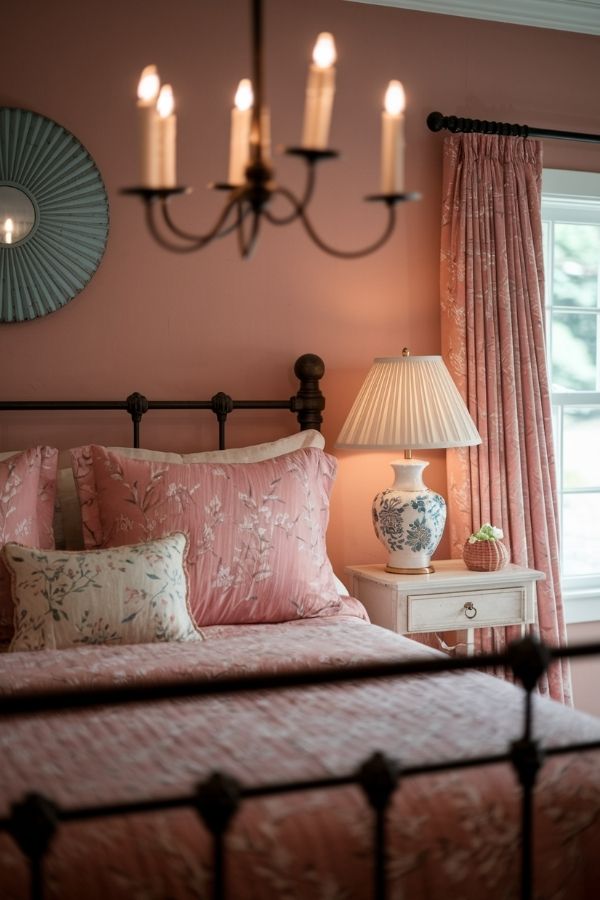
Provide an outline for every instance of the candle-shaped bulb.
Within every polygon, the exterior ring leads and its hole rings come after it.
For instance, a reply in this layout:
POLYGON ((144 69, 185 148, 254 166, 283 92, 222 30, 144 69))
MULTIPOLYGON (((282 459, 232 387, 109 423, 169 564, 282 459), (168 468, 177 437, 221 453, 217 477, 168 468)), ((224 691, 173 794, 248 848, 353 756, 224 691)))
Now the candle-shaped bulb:
POLYGON ((163 119, 168 117, 173 113, 175 105, 173 91, 171 85, 166 84, 161 87, 156 104, 156 108, 159 115, 163 119))
POLYGON ((230 149, 228 183, 232 185, 239 185, 245 183, 245 171, 250 159, 250 142, 254 96, 251 80, 245 77, 239 83, 234 100, 234 106, 231 111, 230 149))
POLYGON ((253 106, 254 100, 253 90, 251 80, 247 78, 243 78, 239 83, 234 100, 236 108, 241 111, 247 111, 253 106))
POLYGON ((313 61, 316 66, 321 69, 330 68, 336 62, 337 56, 334 38, 332 34, 325 32, 319 34, 313 52, 313 61))
POLYGON ((171 85, 166 84, 161 87, 154 109, 151 124, 150 159, 151 163, 150 180, 147 186, 159 188, 171 188, 176 186, 176 116, 174 112, 175 105, 173 91, 171 85))
POLYGON ((401 81, 391 80, 386 90, 382 118, 381 171, 381 193, 390 195, 403 193, 404 189, 404 123, 405 93, 401 81))
POLYGON ((335 62, 337 57, 334 39, 332 35, 324 32, 319 35, 313 51, 306 91, 302 141, 302 146, 309 149, 323 149, 327 148, 335 87, 335 62))
POLYGON ((404 88, 401 81, 393 80, 389 82, 385 95, 384 104, 386 112, 393 116, 397 116, 403 113, 406 104, 404 88))
POLYGON ((158 120, 156 109, 156 104, 160 89, 160 79, 155 65, 148 65, 143 69, 138 83, 137 94, 138 140, 138 148, 140 172, 140 184, 150 187, 160 186, 160 178, 157 168, 158 163, 157 148, 157 137, 156 124, 158 120))
POLYGON ((155 65, 148 65, 142 71, 138 85, 137 92, 138 99, 142 105, 153 105, 156 101, 160 88, 160 80, 157 69, 155 65))

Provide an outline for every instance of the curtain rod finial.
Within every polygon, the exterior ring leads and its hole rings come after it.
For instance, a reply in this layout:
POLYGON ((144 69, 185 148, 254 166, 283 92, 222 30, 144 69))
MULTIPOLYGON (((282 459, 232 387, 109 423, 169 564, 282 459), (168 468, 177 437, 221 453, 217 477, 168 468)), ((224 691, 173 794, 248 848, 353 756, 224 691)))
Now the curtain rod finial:
POLYGON ((430 113, 427 117, 427 125, 430 130, 434 132, 438 132, 442 130, 444 126, 444 117, 442 113, 435 111, 430 113))

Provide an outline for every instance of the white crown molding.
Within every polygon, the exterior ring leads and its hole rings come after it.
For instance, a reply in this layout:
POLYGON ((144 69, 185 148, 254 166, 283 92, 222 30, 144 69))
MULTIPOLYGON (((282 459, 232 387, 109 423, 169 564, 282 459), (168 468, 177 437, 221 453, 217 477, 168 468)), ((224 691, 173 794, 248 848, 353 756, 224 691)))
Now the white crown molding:
POLYGON ((426 12, 474 18, 599 35, 600 31, 600 0, 350 0, 350 2, 359 2, 390 6, 426 12))
MULTIPOLYGON (((544 168, 542 176, 542 211, 548 214, 577 213, 578 220, 587 220, 597 223, 600 210, 600 173, 565 170, 559 170, 544 168)), ((569 397, 573 397, 572 392, 569 397)))

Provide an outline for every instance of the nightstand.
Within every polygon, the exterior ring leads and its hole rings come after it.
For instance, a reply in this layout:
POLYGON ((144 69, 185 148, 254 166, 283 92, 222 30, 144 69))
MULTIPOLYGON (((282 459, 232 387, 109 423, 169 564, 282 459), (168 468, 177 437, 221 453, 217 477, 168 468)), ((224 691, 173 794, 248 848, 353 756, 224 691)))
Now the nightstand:
POLYGON ((524 635, 526 625, 536 622, 536 581, 544 579, 544 573, 512 564, 493 572, 478 572, 467 569, 463 560, 433 560, 435 572, 424 575, 399 575, 386 572, 384 565, 351 566, 345 569, 350 576, 350 593, 363 603, 373 623, 403 634, 467 630, 467 652, 472 654, 474 647, 474 628, 519 625, 524 635))

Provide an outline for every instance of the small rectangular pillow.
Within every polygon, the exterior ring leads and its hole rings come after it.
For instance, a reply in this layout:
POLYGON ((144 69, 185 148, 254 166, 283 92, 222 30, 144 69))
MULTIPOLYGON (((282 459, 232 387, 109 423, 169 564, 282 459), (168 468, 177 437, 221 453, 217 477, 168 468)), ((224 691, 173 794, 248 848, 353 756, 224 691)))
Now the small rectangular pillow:
POLYGON ((156 541, 113 549, 90 551, 43 551, 8 543, 2 551, 11 576, 15 611, 15 634, 10 646, 10 651, 66 648, 82 644, 125 644, 201 640, 188 611, 188 585, 183 561, 187 543, 185 534, 177 533, 156 541))
POLYGON ((326 550, 325 536, 329 513, 329 497, 336 469, 336 460, 318 448, 306 448, 271 459, 250 463, 166 463, 131 459, 102 447, 92 446, 72 451, 74 471, 80 499, 86 546, 107 547, 153 539, 176 530, 184 530, 190 543, 187 560, 191 591, 190 606, 196 625, 280 622, 298 618, 337 614, 342 607, 326 550))
MULTIPOLYGON (((237 448, 193 452, 187 454, 132 448, 109 447, 108 449, 126 457, 153 462, 185 463, 202 462, 246 463, 270 459, 307 447, 325 448, 325 441, 323 435, 314 429, 307 429, 274 441, 237 448)), ((67 549, 83 549, 85 545, 82 533, 82 524, 79 503, 72 468, 59 468, 57 486, 61 528, 64 544, 56 544, 67 549)), ((73 453, 85 453, 86 447, 74 448, 73 453)))
MULTIPOLYGON (((27 546, 48 549, 54 548, 53 521, 58 450, 48 447, 37 447, 9 455, 0 461, 0 548, 9 541, 18 542, 27 546)), ((8 643, 13 635, 13 608, 10 586, 10 577, 0 555, 0 645, 8 643)))

